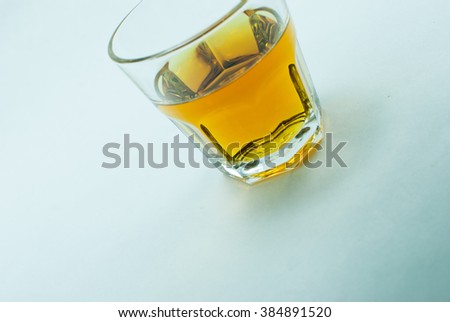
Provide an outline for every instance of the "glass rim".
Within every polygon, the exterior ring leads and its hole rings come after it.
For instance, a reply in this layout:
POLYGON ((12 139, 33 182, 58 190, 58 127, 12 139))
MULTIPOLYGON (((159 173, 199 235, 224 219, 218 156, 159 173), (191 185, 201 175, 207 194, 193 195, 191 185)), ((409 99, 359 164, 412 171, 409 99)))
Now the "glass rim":
POLYGON ((235 6, 223 16, 207 27, 187 39, 176 44, 166 49, 153 54, 141 57, 133 58, 126 58, 118 56, 115 52, 113 48, 116 35, 121 28, 124 23, 127 19, 145 0, 141 0, 122 20, 116 28, 113 33, 109 41, 108 46, 108 53, 110 58, 117 63, 123 64, 141 62, 146 60, 150 60, 160 58, 184 48, 189 45, 208 34, 227 21, 246 4, 250 1, 248 0, 239 0, 239 4, 235 6))

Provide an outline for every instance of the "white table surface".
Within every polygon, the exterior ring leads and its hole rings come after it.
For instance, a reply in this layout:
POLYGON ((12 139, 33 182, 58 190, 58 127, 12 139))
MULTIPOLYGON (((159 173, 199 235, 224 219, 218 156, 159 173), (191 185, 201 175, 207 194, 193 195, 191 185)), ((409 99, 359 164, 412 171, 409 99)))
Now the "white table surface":
POLYGON ((331 301, 450 300, 450 115, 450 2, 446 0, 343 0, 289 0, 301 44, 323 106, 326 131, 334 133, 335 139, 349 142, 342 154, 350 168, 302 169, 250 188, 211 169, 178 169, 172 163, 168 169, 102 169, 102 146, 109 142, 122 142, 125 132, 138 142, 166 142, 179 132, 114 65, 107 56, 106 45, 114 27, 136 2, 123 0, 37 1, 0 1, 0 69, 0 300, 105 301, 331 301))

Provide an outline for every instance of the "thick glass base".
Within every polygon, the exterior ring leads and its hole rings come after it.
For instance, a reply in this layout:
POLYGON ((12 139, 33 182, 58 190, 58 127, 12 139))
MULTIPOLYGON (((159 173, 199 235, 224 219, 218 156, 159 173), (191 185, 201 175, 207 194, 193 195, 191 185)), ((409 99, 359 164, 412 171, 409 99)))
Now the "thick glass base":
POLYGON ((322 125, 320 119, 320 115, 316 116, 315 113, 311 113, 305 122, 302 128, 294 139, 287 143, 276 152, 258 160, 250 162, 242 162, 235 164, 231 164, 222 159, 220 161, 216 159, 211 161, 217 165, 219 163, 218 169, 227 175, 233 178, 250 185, 254 184, 274 176, 288 172, 301 166, 305 158, 315 145, 317 145, 323 139, 322 125))

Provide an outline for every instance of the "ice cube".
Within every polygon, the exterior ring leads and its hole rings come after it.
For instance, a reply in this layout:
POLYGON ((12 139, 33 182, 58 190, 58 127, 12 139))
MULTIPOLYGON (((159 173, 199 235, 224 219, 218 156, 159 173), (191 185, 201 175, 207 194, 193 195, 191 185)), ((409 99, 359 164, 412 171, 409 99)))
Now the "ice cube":
POLYGON ((197 48, 197 55, 198 59, 202 61, 209 66, 210 71, 203 79, 203 80, 196 91, 200 92, 204 90, 224 71, 224 68, 212 51, 210 47, 207 42, 202 42, 197 48))
POLYGON ((231 67, 246 61, 259 54, 259 49, 249 22, 249 18, 246 14, 241 13, 223 26, 220 26, 206 41, 209 46, 221 65, 225 68, 231 67))
POLYGON ((193 92, 197 93, 206 79, 214 72, 215 68, 214 59, 211 55, 201 43, 198 47, 191 46, 183 50, 183 52, 171 58, 169 64, 170 70, 182 80, 193 92))
POLYGON ((268 9, 266 10, 263 9, 259 10, 250 10, 244 11, 249 18, 251 27, 260 53, 264 53, 268 51, 275 43, 279 37, 280 25, 281 21, 276 12, 271 12, 273 11, 268 9))
POLYGON ((169 69, 169 62, 161 69, 156 78, 155 84, 156 89, 160 96, 162 98, 171 102, 175 103, 179 103, 190 100, 194 99, 196 97, 196 93, 191 90, 176 74, 169 69))
POLYGON ((277 40, 281 21, 275 12, 268 9, 263 8, 256 10, 248 10, 238 15, 224 25, 219 27, 199 45, 187 47, 180 53, 172 57, 158 74, 155 82, 158 93, 164 99, 176 103, 186 102, 222 86, 243 74, 252 64, 272 47, 277 40))

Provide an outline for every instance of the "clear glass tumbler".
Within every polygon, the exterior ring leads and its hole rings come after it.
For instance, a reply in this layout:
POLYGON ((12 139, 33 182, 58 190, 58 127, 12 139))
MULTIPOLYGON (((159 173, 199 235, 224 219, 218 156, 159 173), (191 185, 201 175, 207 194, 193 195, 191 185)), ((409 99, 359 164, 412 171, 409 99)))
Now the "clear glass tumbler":
POLYGON ((294 28, 285 0, 229 0, 225 1, 197 0, 145 0, 133 9, 118 26, 109 42, 109 55, 161 111, 187 136, 202 149, 209 161, 226 174, 250 184, 293 169, 300 165, 312 147, 322 139, 322 129, 319 102, 298 44, 294 28))

